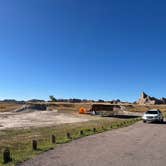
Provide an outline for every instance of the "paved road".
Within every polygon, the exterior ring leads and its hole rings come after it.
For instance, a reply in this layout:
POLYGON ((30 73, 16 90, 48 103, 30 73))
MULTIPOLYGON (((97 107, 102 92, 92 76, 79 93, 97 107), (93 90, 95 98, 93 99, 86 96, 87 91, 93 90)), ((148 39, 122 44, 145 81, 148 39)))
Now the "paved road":
POLYGON ((20 166, 166 166, 166 124, 143 124, 142 122, 138 122, 132 126, 95 135, 83 138, 72 142, 67 144, 61 145, 54 150, 44 153, 40 155, 34 159, 27 161, 20 166))

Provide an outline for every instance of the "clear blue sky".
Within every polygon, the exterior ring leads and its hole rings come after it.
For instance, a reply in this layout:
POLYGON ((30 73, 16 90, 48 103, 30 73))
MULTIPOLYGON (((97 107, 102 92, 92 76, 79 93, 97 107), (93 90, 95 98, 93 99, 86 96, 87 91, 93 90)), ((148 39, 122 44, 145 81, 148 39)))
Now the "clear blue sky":
POLYGON ((54 95, 58 98, 75 98, 104 99, 109 100, 119 98, 123 100, 133 101, 137 99, 142 91, 149 93, 154 96, 159 97, 166 96, 166 31, 166 2, 163 0, 68 0, 2 0, 0 3, 0 99, 8 98, 25 99, 35 98, 48 99, 48 95, 54 95))

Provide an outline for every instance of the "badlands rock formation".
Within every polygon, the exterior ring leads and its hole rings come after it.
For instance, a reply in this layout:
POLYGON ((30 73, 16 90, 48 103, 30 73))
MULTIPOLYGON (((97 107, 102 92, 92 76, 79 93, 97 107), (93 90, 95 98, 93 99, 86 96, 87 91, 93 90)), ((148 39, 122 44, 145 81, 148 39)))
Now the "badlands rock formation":
POLYGON ((154 97, 152 97, 148 95, 144 92, 141 94, 141 98, 136 102, 139 104, 145 105, 146 104, 153 104, 151 105, 158 104, 166 104, 166 98, 164 98, 158 99, 154 97))

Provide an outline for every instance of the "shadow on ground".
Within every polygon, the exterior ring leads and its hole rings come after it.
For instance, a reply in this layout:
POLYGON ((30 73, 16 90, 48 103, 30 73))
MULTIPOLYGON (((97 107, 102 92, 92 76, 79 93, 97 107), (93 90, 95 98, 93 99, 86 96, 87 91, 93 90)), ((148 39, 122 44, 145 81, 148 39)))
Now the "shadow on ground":
POLYGON ((123 119, 129 119, 136 118, 140 118, 142 116, 132 115, 115 115, 111 116, 108 117, 111 117, 123 119))
POLYGON ((154 124, 165 125, 166 123, 166 121, 162 122, 145 122, 148 124, 154 124))

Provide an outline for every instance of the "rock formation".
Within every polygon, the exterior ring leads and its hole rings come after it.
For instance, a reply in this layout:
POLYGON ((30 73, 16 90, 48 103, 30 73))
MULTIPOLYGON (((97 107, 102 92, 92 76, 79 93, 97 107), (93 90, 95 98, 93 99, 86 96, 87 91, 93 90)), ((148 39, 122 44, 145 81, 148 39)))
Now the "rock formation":
POLYGON ((166 104, 166 98, 156 99, 158 98, 152 97, 148 95, 144 92, 141 94, 141 98, 137 101, 137 104, 141 104, 139 105, 143 104, 141 105, 150 104, 154 105, 157 104, 166 104))

